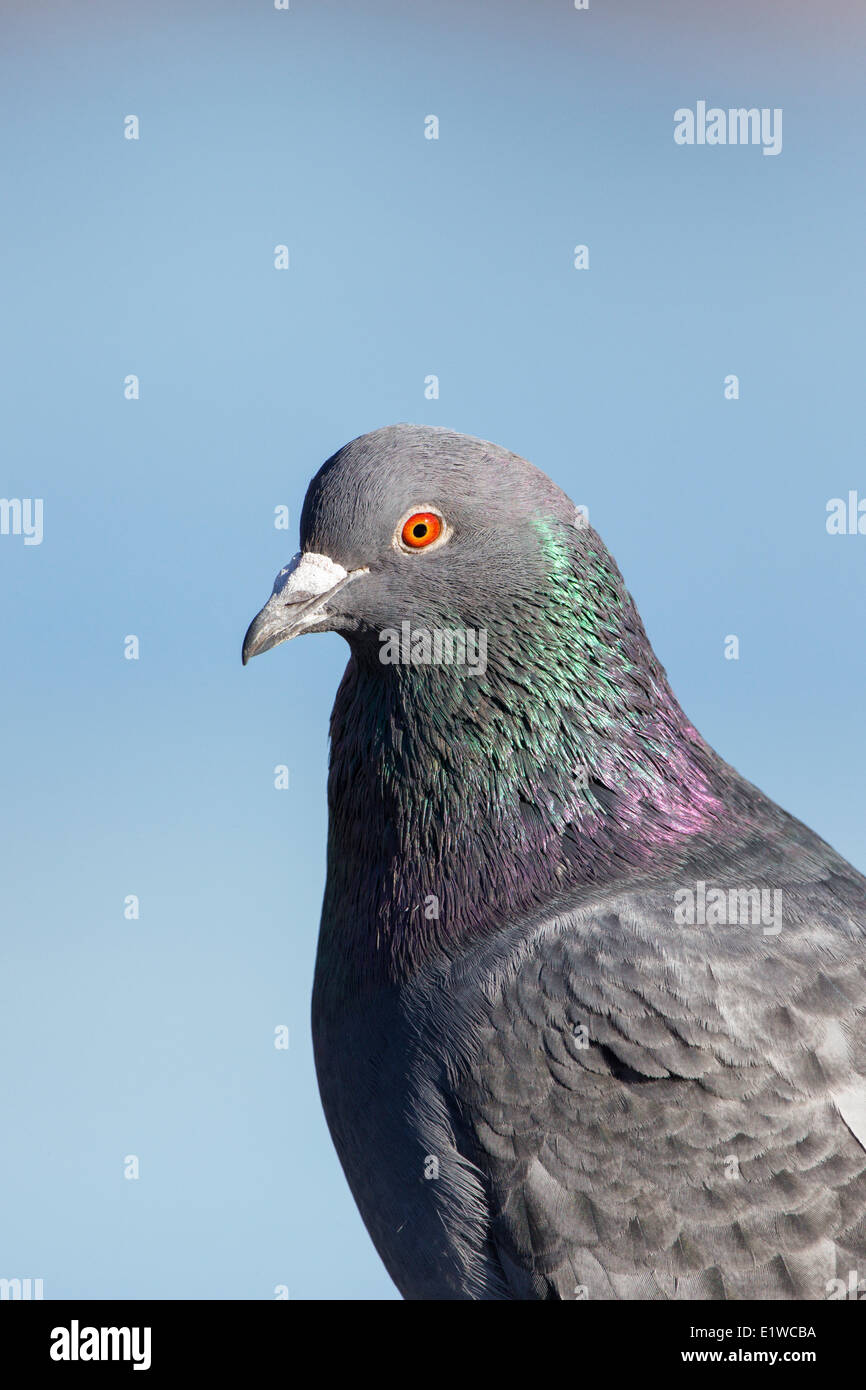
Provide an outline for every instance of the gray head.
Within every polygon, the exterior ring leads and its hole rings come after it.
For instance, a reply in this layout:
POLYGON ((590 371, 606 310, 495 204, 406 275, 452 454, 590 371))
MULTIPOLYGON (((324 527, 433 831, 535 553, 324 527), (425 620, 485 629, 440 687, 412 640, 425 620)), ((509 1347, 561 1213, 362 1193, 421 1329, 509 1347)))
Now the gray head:
POLYGON ((532 464, 488 442, 440 428, 402 424, 379 429, 352 441, 327 460, 309 486, 301 518, 301 552, 278 574, 271 598, 250 626, 243 647, 243 661, 303 632, 339 631, 359 656, 378 652, 381 631, 398 626, 406 618, 429 627, 485 627, 513 604, 531 603, 551 581, 539 520, 576 529, 577 512, 565 494, 532 464))
MULTIPOLYGON (((273 595, 246 633, 244 660, 304 631, 338 630, 353 648, 331 720, 329 878, 324 915, 354 902, 352 917, 370 926, 369 941, 357 943, 359 970, 379 958, 377 942, 389 942, 391 969, 406 969, 452 930, 480 930, 519 906, 528 910, 571 884, 597 883, 681 860, 694 836, 717 833, 725 805, 719 792, 730 773, 689 724, 666 681, 612 557, 563 492, 530 463, 491 444, 442 429, 400 424, 365 435, 334 454, 311 482, 301 517, 301 554, 278 575, 273 595), (484 637, 484 662, 440 660, 434 647, 437 635, 476 632, 484 637), (408 625, 413 636, 433 635, 433 659, 426 649, 386 659, 382 636, 408 625), (431 893, 442 899, 442 919, 420 927, 412 909, 431 893)), ((345 967, 341 945, 330 963, 334 971, 345 967)))

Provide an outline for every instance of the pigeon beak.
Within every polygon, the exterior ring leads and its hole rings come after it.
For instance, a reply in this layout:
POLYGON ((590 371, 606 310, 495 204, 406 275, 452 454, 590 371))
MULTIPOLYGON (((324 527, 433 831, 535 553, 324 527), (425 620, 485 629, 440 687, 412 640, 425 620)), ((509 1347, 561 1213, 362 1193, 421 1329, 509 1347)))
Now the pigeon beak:
POLYGON ((243 643, 242 658, 244 666, 253 657, 295 636, 320 621, 329 599, 354 579, 368 571, 364 569, 348 571, 327 556, 308 552, 298 554, 277 576, 271 597, 249 626, 243 643))

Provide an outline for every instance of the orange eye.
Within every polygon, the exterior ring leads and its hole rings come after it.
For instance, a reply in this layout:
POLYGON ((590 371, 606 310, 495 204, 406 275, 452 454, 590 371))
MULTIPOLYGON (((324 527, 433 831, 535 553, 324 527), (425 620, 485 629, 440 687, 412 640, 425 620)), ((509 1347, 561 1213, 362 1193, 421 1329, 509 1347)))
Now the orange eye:
POLYGON ((442 531, 442 522, 440 517, 433 513, 427 512, 419 512, 409 517, 402 527, 401 538, 404 545, 412 549, 422 549, 437 540, 442 531))

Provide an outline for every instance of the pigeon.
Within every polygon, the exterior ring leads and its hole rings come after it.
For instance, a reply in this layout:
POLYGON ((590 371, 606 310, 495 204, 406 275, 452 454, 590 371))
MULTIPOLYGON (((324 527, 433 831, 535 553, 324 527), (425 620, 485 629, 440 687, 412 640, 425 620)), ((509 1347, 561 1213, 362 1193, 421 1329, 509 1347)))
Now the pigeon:
POLYGON ((315 1061, 323 1109, 345 1176, 371 1238, 403 1298, 422 1300, 828 1299, 841 1296, 866 1268, 866 879, 820 838, 741 777, 705 742, 679 706, 617 567, 585 515, 541 470, 499 446, 445 429, 402 424, 364 434, 332 455, 310 483, 301 515, 299 549, 244 638, 243 661, 303 632, 341 632, 351 652, 331 716, 327 872, 311 1003, 315 1061))

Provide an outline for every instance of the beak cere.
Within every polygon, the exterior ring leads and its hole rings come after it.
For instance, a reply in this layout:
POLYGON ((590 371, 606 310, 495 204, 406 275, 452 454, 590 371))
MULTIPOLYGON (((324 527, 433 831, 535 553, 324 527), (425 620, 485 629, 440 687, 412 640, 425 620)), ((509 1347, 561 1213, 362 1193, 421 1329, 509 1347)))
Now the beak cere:
POLYGON ((244 665, 253 657, 293 637, 319 621, 329 599, 353 579, 368 570, 360 569, 349 572, 325 555, 309 552, 298 554, 277 576, 271 597, 250 625, 244 640, 242 658, 244 665))

